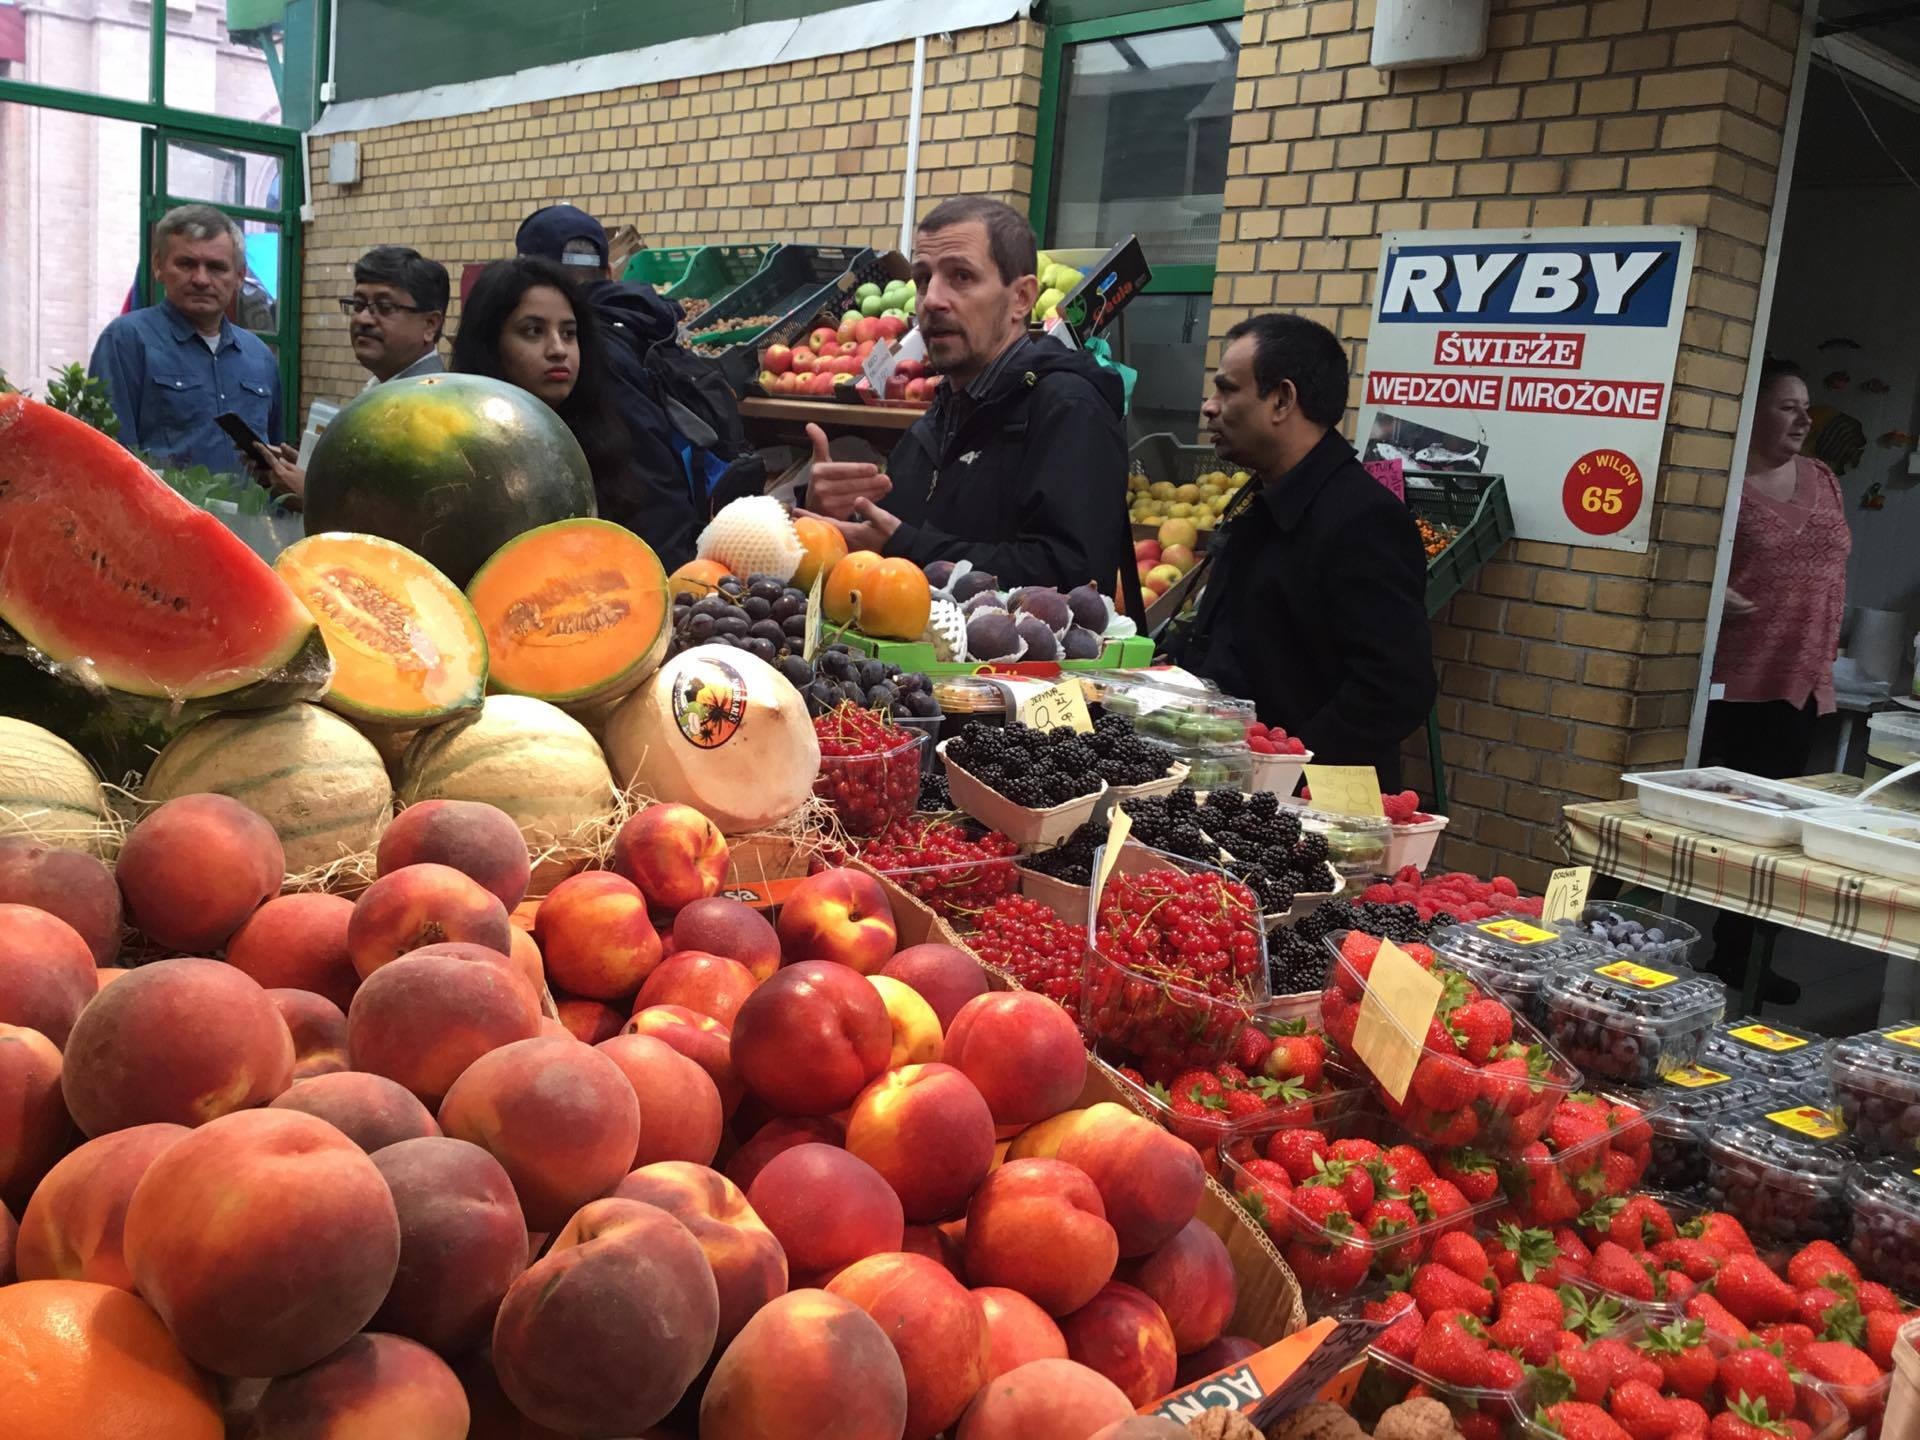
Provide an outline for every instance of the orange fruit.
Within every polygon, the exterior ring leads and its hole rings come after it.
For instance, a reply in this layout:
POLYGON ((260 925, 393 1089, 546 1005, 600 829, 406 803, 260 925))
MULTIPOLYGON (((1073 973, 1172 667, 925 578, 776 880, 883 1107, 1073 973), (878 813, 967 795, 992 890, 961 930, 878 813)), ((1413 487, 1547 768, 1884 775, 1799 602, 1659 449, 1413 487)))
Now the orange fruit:
POLYGON ((0 1411, 4 1411, 6 1440, 224 1440, 224 1423, 213 1385, 177 1348, 157 1315, 139 1298, 115 1287, 80 1281, 42 1280, 0 1287, 0 1411))
POLYGON ((675 596, 684 594, 699 598, 713 593, 719 582, 730 573, 725 566, 716 561, 697 559, 688 562, 672 572, 668 581, 671 594, 675 596))
POLYGON ((823 573, 830 574, 840 560, 846 558, 849 552, 844 536, 835 526, 823 520, 809 516, 797 516, 793 524, 804 551, 800 567, 790 583, 802 590, 809 590, 817 576, 823 573))
POLYGON ((915 642, 924 634, 930 617, 931 591, 923 570, 909 560, 899 557, 882 559, 859 579, 853 604, 856 626, 862 633, 880 639, 915 642))
POLYGON ((873 551, 855 551, 838 561, 831 570, 823 588, 822 605, 828 622, 837 625, 848 624, 853 618, 853 591, 863 588, 864 578, 882 563, 882 557, 873 551))

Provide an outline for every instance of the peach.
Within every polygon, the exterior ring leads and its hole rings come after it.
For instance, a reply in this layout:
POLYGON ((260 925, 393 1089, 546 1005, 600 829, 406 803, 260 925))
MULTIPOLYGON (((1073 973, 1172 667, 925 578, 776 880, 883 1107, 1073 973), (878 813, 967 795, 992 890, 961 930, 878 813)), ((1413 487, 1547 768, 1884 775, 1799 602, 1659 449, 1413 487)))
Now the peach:
POLYGON ((349 1010, 349 1052, 355 1067, 402 1083, 430 1108, 436 1108, 453 1083, 475 1060, 498 1047, 538 1035, 541 1017, 535 997, 521 980, 502 965, 473 963, 452 955, 413 955, 382 967, 359 988, 349 1010))
POLYGON ((280 892, 286 863, 281 842, 269 822, 236 800, 220 794, 190 794, 166 802, 149 812, 128 835, 115 862, 115 875, 132 922, 154 942, 174 951, 211 953, 220 949, 256 909, 280 892))
POLYGON ((75 1136, 62 1094, 62 1054, 46 1036, 30 1028, 0 1023, 0 1146, 0 1199, 16 1210, 24 1206, 44 1176, 71 1147, 75 1136))
POLYGON ((287 1026, 294 1044, 295 1063, 291 1078, 296 1081, 346 1070, 348 1066, 347 1016, 333 1002, 313 992, 299 989, 271 989, 266 992, 287 1026))
POLYGON ((781 959, 780 943, 773 926, 760 911, 732 896, 717 895, 695 900, 679 909, 672 920, 672 945, 677 949, 696 950, 733 959, 747 966, 757 982, 767 980, 779 966, 781 959))
POLYGON ((82 851, 56 848, 26 836, 0 837, 0 904, 19 904, 43 910, 65 921, 84 939, 97 965, 110 966, 121 948, 124 904, 111 870, 96 857, 82 851))
POLYGON ((1087 1055, 1077 1025, 1058 1004, 1034 992, 996 992, 975 997, 958 1011, 945 1032, 945 1060, 968 1075, 984 1096, 998 1126, 1021 1127, 1052 1117, 1074 1104, 1085 1085, 1087 1055))
POLYGON ((0 1287, 13 1284, 17 1278, 15 1261, 18 1226, 10 1210, 0 1203, 0 1287))
POLYGON ((98 994, 72 1029, 61 1079, 68 1109, 88 1137, 152 1121, 196 1126, 231 1112, 266 1104, 289 1086, 296 1056, 292 1037, 273 1000, 255 981, 223 962, 186 957, 144 965, 98 994))
POLYGON ((714 1347, 719 1317, 718 1290, 704 1251, 685 1225, 660 1208, 628 1199, 600 1199, 581 1208, 555 1237, 547 1255, 527 1269, 508 1291, 495 1324, 491 1354, 502 1389, 518 1410, 535 1421, 571 1435, 632 1435, 666 1418, 705 1366, 714 1347))
POLYGON ((620 1034, 626 1018, 620 1011, 599 1001, 584 999, 568 999, 557 1002, 558 1020, 567 1033, 583 1043, 596 1044, 620 1034))
POLYGON ((964 1263, 961 1241, 940 1226, 910 1224, 905 1227, 901 1248, 902 1252, 922 1256, 941 1265, 956 1278, 964 1281, 964 1263))
POLYGON ((731 1116, 740 1104, 744 1091, 732 1061, 731 1029, 710 1016, 676 1005, 650 1007, 636 1012, 621 1029, 624 1034, 648 1035, 662 1040, 706 1070, 721 1095, 723 1114, 731 1116))
POLYGON ((41 1033, 58 1049, 64 1048, 77 1018, 99 990, 92 953, 78 931, 57 916, 29 905, 0 904, 0 1023, 28 1027, 41 1033))
POLYGON ((1246 1337, 1223 1335, 1205 1347, 1181 1357, 1175 1380, 1175 1388, 1183 1388, 1243 1361, 1264 1348, 1259 1342, 1246 1337))
POLYGON ((814 961, 834 961, 866 974, 877 973, 895 953, 897 933, 887 892, 877 879, 862 871, 835 868, 803 879, 782 904, 776 927, 785 965, 814 961))
POLYGON ((844 1147, 845 1126, 834 1117, 782 1117, 770 1121, 753 1133, 752 1137, 735 1152, 724 1168, 728 1178, 744 1190, 749 1189, 762 1168, 777 1155, 803 1144, 819 1143, 835 1147, 844 1147))
POLYGON ((376 856, 377 874, 382 877, 413 864, 435 863, 459 870, 495 895, 508 910, 521 903, 531 878, 527 844, 516 822, 502 810, 483 802, 437 799, 406 806, 382 833, 376 856))
POLYGON ((1112 1277, 1119 1245, 1096 1187, 1084 1174, 1059 1160, 1031 1159, 1008 1162, 987 1177, 969 1205, 964 1250, 969 1283, 1017 1290, 1057 1317, 1088 1302, 1112 1277))
POLYGON ((1194 1218, 1206 1181, 1204 1166, 1192 1145, 1117 1104, 1105 1103, 1092 1107, 1063 1140, 1058 1151, 1059 1159, 1082 1170, 1099 1190, 1108 1221, 1117 1233, 1121 1256, 1144 1256, 1164 1245, 1194 1218))
POLYGON ((908 1420, 908 1393, 901 1362, 880 1326, 855 1304, 820 1289, 800 1289, 771 1301, 754 1316, 721 1355, 702 1398, 699 1421, 700 1440, 809 1440, 830 1435, 835 1440, 900 1440, 908 1420))
POLYGON ((270 1108, 297 1111, 325 1120, 369 1154, 403 1141, 438 1136, 442 1133, 431 1112, 411 1092, 393 1080, 370 1073, 344 1071, 298 1080, 271 1103, 270 1108))
POLYGON ((372 1162, 389 1188, 398 1215, 400 1238, 398 1267, 391 1286, 371 1322, 373 1328, 404 1335, 448 1356, 464 1354, 487 1340, 504 1294, 529 1264, 526 1225, 508 1174, 490 1154, 466 1141, 438 1136, 401 1141, 376 1152, 372 1162))
POLYGON ((509 955, 518 970, 537 980, 536 988, 546 985, 546 975, 544 957, 529 928, 524 928, 518 923, 511 923, 509 955))
POLYGON ((420 947, 400 959, 427 956, 449 957, 469 962, 491 965, 505 970, 521 979, 538 1000, 546 989, 546 974, 535 957, 519 950, 511 949, 504 951, 469 942, 446 941, 420 947))
POLYGON ((777 1240, 752 1208, 742 1190, 720 1174, 701 1165, 670 1161, 652 1164, 636 1170, 612 1189, 609 1198, 636 1200, 666 1211, 684 1224, 705 1253, 716 1282, 719 1304, 717 1344, 725 1347, 760 1309, 787 1291, 788 1261, 777 1240))
POLYGON ((942 1027, 930 1005, 905 983, 882 975, 871 975, 869 981, 879 994, 888 1013, 894 1039, 887 1068, 896 1069, 904 1065, 937 1062, 943 1057, 942 1027))
POLYGON ((853 1155, 825 1144, 811 1143, 790 1148, 768 1160, 747 1190, 749 1204, 772 1232, 788 1258, 790 1276, 797 1285, 825 1277, 868 1255, 898 1251, 903 1238, 904 1222, 899 1198, 876 1171, 853 1155))
POLYGON ((131 1290, 134 1282, 124 1259, 122 1241, 127 1205, 140 1179, 159 1156, 190 1131, 182 1125, 154 1124, 132 1127, 86 1142, 55 1164, 35 1190, 21 1217, 17 1256, 20 1278, 80 1280, 131 1290))
POLYGON ((638 886, 654 909, 668 913, 717 894, 725 880, 730 862, 727 843, 719 828, 700 811, 683 803, 652 804, 625 822, 614 839, 611 870, 638 886))
POLYGON ((102 967, 96 973, 97 988, 103 990, 111 983, 131 973, 131 969, 127 967, 102 967))
POLYGON ((1177 1352, 1182 1356, 1205 1348, 1221 1335, 1237 1304, 1237 1280, 1231 1258, 1223 1240, 1196 1217, 1155 1251, 1120 1268, 1117 1278, 1141 1290, 1159 1305, 1171 1328, 1177 1352))
POLYGON ((1191 1432, 1187 1427, 1160 1416, 1135 1416, 1098 1430, 1088 1440, 1191 1440, 1191 1432))
POLYGON ((569 1440, 558 1432, 536 1424, 519 1413, 501 1389, 485 1347, 478 1352, 462 1359, 457 1368, 466 1394, 471 1414, 469 1440, 569 1440))
POLYGON ((1142 1409, 1172 1389, 1177 1368, 1175 1341, 1168 1320, 1152 1298, 1133 1286, 1111 1281, 1085 1306, 1059 1320, 1072 1359, 1106 1376, 1124 1392, 1134 1409, 1142 1409))
POLYGON ((345 1012, 360 979, 349 957, 346 938, 355 903, 341 896, 321 893, 295 893, 271 898, 248 918, 227 944, 226 961, 268 989, 300 989, 322 995, 345 1012))
POLYGON ((551 982, 573 996, 612 1001, 630 997, 661 961, 662 943, 648 916, 646 899, 634 884, 607 871, 590 871, 563 879, 541 903, 533 932, 551 982))
POLYGON ((347 932, 350 961, 363 981, 385 965, 416 949, 451 941, 479 945, 506 955, 511 947, 510 924, 505 907, 497 896, 459 871, 443 864, 423 863, 400 868, 378 878, 357 899, 347 932))
POLYGON ((404 1436, 411 1440, 467 1440, 471 1415, 461 1382, 441 1358, 425 1347, 397 1335, 371 1333, 358 1335, 316 1365, 270 1382, 253 1410, 253 1425, 260 1440, 353 1440, 365 1434, 404 1436))
POLYGON ((1062 1143, 1088 1112, 1082 1108, 1063 1112, 1024 1129, 1009 1142, 1005 1157, 1010 1160, 1031 1158, 1056 1159, 1062 1143))
POLYGON ((899 1355, 907 1388, 908 1411, 903 1440, 928 1440, 954 1423, 988 1378, 988 1343, 983 1315, 973 1296, 942 1265, 918 1255, 896 1253, 871 1256, 843 1269, 826 1287, 827 1291, 859 1306, 879 1324, 899 1355))
POLYGON ((399 1253, 399 1226, 392 1195, 372 1161, 343 1134, 317 1118, 291 1111, 260 1110, 226 1115, 179 1139, 154 1160, 135 1188, 125 1216, 124 1253, 139 1293, 156 1309, 187 1356, 209 1369, 232 1376, 272 1377, 303 1369, 333 1352, 372 1318, 393 1281, 399 1253))
POLYGON ((872 1166, 896 1191, 907 1219, 916 1222, 942 1221, 960 1215, 992 1165, 995 1142, 992 1118, 976 1087, 959 1071, 944 1064, 910 1065, 885 1073, 858 1096, 848 1120, 846 1150, 872 1166))
POLYGON ((885 1067, 892 1049, 892 1027, 882 1000, 863 974, 843 965, 818 961, 805 961, 784 967, 745 1000, 732 1027, 732 1063, 747 1088, 774 1110, 788 1114, 828 1114, 846 1107, 885 1067))
POLYGON ((880 973, 908 985, 925 999, 935 1014, 943 1033, 966 1002, 989 992, 990 987, 986 973, 973 957, 953 946, 936 943, 926 943, 901 950, 886 963, 880 973))
POLYGON ((999 1287, 983 1287, 972 1291, 982 1311, 989 1342, 988 1378, 994 1378, 1035 1360, 1068 1358, 1066 1341, 1052 1317, 1028 1297, 1016 1291, 999 1287))
POLYGON ((1097 1372, 1068 1359, 1040 1359, 989 1380, 966 1412, 956 1433, 956 1440, 1029 1440, 1043 1436, 1048 1440, 1085 1440, 1104 1428, 1132 1417, 1135 1407, 1118 1387, 1097 1372))
POLYGON ((477 1058, 448 1089, 437 1116, 446 1135, 475 1142, 497 1159, 510 1176, 530 1230, 557 1230, 586 1202, 608 1190, 630 1170, 640 1137, 640 1113, 634 1091, 622 1069, 608 1056, 566 1037, 538 1037, 509 1044, 477 1058))
POLYGON ((741 962, 695 950, 682 950, 663 959, 641 985, 633 1006, 636 1011, 658 1005, 678 1005, 712 1017, 731 1028, 742 1005, 758 984, 750 970, 741 962))
POLYGON ((594 1048, 614 1062, 630 1084, 640 1107, 640 1126, 636 1153, 628 1160, 631 1169, 661 1161, 686 1161, 702 1166, 710 1164, 717 1153, 724 1121, 718 1090, 702 1067, 655 1037, 619 1034, 594 1048))

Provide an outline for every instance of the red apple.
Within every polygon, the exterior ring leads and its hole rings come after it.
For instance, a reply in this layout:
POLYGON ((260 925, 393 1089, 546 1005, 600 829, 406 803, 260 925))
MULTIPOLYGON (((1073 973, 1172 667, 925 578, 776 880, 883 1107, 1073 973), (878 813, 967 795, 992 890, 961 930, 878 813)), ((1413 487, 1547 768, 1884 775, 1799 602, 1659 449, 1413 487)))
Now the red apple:
POLYGON ((816 370, 812 393, 829 398, 833 393, 835 386, 843 378, 850 380, 851 376, 843 377, 824 370, 816 370))
POLYGON ((1152 538, 1135 541, 1134 553, 1137 564, 1145 568, 1150 568, 1160 562, 1162 550, 1159 540, 1152 538))
POLYGON ((792 350, 789 346, 777 343, 767 347, 762 358, 764 367, 777 375, 787 373, 791 368, 792 350))
POLYGON ((863 316, 855 325, 854 330, 856 339, 861 342, 870 342, 877 338, 879 333, 875 319, 863 316))
POLYGON ((827 327, 821 326, 814 329, 808 337, 808 344, 818 351, 827 343, 836 340, 838 336, 835 330, 827 327))
POLYGON ((906 334, 908 327, 907 323, 903 318, 893 315, 881 315, 876 321, 880 338, 889 342, 898 340, 906 334))
POLYGON ((885 397, 890 400, 901 400, 905 398, 908 381, 897 373, 889 377, 885 390, 885 397))
POLYGON ((925 403, 931 401, 931 382, 924 378, 916 378, 908 382, 906 397, 909 401, 925 403))
POLYGON ((815 367, 817 356, 814 350, 805 346, 795 348, 790 352, 789 363, 792 372, 802 374, 811 373, 815 367))
POLYGON ((1192 548, 1184 545, 1167 546, 1163 551, 1161 557, 1161 564, 1171 565, 1183 575, 1194 567, 1197 558, 1192 548))

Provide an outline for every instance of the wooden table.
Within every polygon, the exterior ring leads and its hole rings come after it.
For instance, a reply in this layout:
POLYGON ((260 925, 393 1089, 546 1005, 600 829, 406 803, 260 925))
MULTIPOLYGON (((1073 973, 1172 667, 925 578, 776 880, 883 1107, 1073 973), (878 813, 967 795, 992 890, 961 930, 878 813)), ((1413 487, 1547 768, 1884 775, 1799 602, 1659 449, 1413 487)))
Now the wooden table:
POLYGON ((925 412, 921 410, 894 406, 844 404, 835 401, 753 396, 740 401, 740 413, 757 443, 808 445, 804 427, 809 423, 818 424, 830 437, 839 432, 867 433, 883 452, 925 412))

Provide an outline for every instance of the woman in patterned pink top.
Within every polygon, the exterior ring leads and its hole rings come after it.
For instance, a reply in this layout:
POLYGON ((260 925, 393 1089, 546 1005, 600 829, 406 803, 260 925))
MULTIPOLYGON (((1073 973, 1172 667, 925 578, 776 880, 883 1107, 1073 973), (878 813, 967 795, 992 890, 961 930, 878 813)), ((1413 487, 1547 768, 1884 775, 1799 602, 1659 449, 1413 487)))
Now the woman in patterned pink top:
MULTIPOLYGON (((1834 711, 1833 670, 1845 604, 1846 564, 1852 541, 1836 476, 1824 464, 1799 454, 1810 430, 1809 391, 1800 370, 1788 362, 1767 359, 1763 367, 1737 522, 1724 613, 1712 676, 1723 697, 1709 703, 1701 761, 1778 779, 1805 773, 1817 717, 1834 711)), ((1736 979, 1751 941, 1753 921, 1726 913, 1715 926, 1714 971, 1736 979)), ((1764 995, 1770 1002, 1790 1004, 1791 983, 1773 978, 1764 995)))

